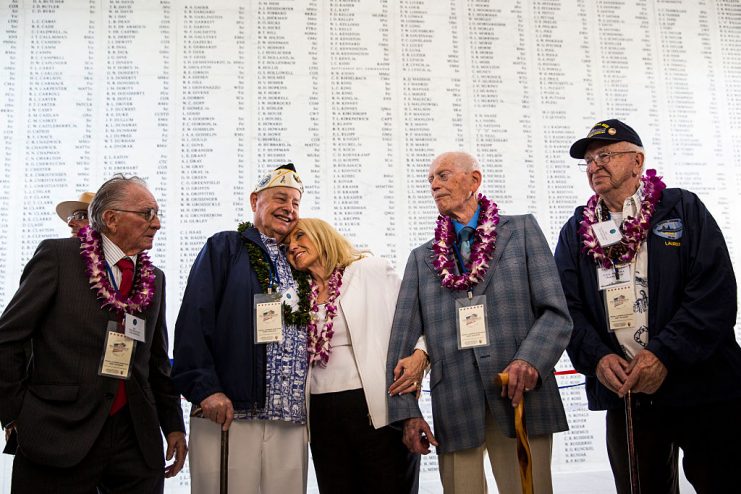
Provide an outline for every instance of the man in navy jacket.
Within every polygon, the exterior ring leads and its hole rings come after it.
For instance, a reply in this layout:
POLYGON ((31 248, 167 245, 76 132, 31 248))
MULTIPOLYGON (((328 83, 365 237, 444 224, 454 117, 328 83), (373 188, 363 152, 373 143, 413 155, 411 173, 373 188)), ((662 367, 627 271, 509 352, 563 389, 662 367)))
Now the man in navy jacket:
POLYGON ((193 264, 175 328, 173 377, 177 387, 194 408, 190 424, 191 490, 194 494, 218 492, 219 484, 221 430, 230 432, 229 484, 240 491, 259 492, 304 493, 306 489, 308 458, 304 388, 307 369, 306 324, 290 323, 284 313, 278 339, 273 341, 255 327, 256 318, 270 311, 272 320, 279 320, 277 310, 255 313, 267 292, 296 295, 297 285, 280 244, 296 224, 303 185, 293 165, 289 164, 278 168, 261 179, 250 197, 255 224, 245 229, 217 233, 208 240, 193 264))
POLYGON ((616 119, 596 123, 586 138, 576 141, 570 150, 571 157, 585 159, 583 166, 595 195, 562 228, 555 255, 574 328, 567 351, 576 369, 585 375, 589 409, 606 411, 608 453, 619 494, 630 492, 629 466, 623 397, 631 390, 634 403, 632 411, 641 490, 653 493, 678 493, 677 457, 679 448, 683 449, 685 475, 699 493, 731 492, 737 489, 741 454, 741 352, 734 335, 737 306, 737 286, 725 240, 715 220, 695 194, 682 189, 666 189, 653 169, 643 173, 644 155, 641 140, 633 129, 616 119))

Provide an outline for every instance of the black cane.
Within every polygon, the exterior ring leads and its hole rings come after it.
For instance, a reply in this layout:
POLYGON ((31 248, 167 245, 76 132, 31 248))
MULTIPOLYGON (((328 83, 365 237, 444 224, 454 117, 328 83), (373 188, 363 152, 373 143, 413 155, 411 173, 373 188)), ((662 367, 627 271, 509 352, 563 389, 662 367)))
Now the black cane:
POLYGON ((228 480, 229 458, 229 430, 223 431, 222 429, 221 436, 221 445, 220 468, 220 494, 228 494, 228 480))
POLYGON ((630 389, 625 397, 626 430, 629 462, 629 473, 631 489, 631 494, 640 494, 639 471, 637 458, 635 452, 634 433, 632 411, 632 394, 630 389))

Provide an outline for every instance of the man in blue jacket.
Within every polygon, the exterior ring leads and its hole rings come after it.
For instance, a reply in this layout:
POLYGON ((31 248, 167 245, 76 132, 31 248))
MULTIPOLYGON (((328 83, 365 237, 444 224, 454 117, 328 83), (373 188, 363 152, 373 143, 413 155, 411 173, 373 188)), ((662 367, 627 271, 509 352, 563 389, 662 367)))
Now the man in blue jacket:
POLYGON ((618 493, 631 493, 624 397, 632 391, 635 448, 642 492, 678 493, 678 448, 683 449, 685 474, 698 493, 736 492, 741 453, 741 352, 734 335, 737 306, 737 288, 728 250, 718 225, 698 197, 687 190, 666 187, 653 169, 643 174, 644 152, 638 133, 617 119, 598 122, 586 137, 575 142, 570 149, 571 157, 585 159, 581 165, 595 194, 562 228, 555 255, 574 328, 567 351, 576 369, 586 375, 586 390, 590 410, 606 410, 608 453, 618 493))
POLYGON ((250 197, 255 225, 243 224, 239 230, 222 232, 211 237, 198 255, 191 270, 175 329, 174 362, 174 380, 181 393, 193 404, 190 433, 192 493, 211 493, 219 490, 221 431, 229 431, 231 449, 228 476, 230 485, 242 492, 305 493, 308 460, 304 387, 307 369, 306 334, 307 307, 291 308, 280 300, 296 301, 298 292, 306 292, 307 283, 297 283, 280 245, 297 221, 303 186, 293 164, 278 168, 261 179, 250 197))

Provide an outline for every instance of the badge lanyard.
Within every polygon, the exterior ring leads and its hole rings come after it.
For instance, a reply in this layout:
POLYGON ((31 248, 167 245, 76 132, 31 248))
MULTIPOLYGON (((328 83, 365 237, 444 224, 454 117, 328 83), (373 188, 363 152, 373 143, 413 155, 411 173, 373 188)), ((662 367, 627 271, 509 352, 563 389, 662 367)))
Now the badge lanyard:
POLYGON ((275 269, 271 260, 263 250, 262 254, 267 265, 269 270, 269 281, 267 289, 267 294, 273 294, 273 290, 278 291, 280 286, 280 280, 279 275, 276 268, 275 269))
MULTIPOLYGON (((136 340, 131 338, 126 334, 125 325, 116 321, 108 321, 106 332, 106 336, 98 370, 98 375, 126 380, 130 378, 131 372, 131 361, 136 345, 136 340)), ((105 261, 106 270, 112 286, 118 292, 118 284, 115 279, 109 263, 105 261)), ((133 318, 138 321, 138 318, 133 318)))
POLYGON ((105 264, 107 273, 110 281, 114 289, 114 290, 118 292, 118 284, 115 279, 114 275, 110 266, 108 262, 104 260, 105 264))
MULTIPOLYGON (((462 350, 477 347, 488 346, 489 344, 487 325, 486 297, 484 295, 474 296, 471 289, 468 289, 466 298, 455 298, 455 305, 457 313, 456 324, 458 349, 462 350)), ((459 269, 462 274, 468 273, 457 243, 453 243, 453 249, 456 257, 456 261, 459 269)))
POLYGON ((458 247, 457 243, 453 243, 453 249, 456 257, 456 261, 461 274, 467 274, 468 272, 463 261, 462 256, 460 253, 459 247, 458 247))

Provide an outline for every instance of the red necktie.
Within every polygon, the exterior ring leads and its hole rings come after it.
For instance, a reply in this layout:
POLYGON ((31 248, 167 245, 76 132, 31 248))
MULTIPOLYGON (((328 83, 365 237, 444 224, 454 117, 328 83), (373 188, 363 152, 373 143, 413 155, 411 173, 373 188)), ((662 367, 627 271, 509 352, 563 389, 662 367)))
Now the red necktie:
MULTIPOLYGON (((122 275, 118 291, 123 297, 127 297, 131 290, 133 284, 134 270, 134 263, 130 258, 124 257, 117 262, 116 265, 120 270, 122 275)), ((125 387, 125 380, 120 380, 118 389, 114 398, 111 409, 109 413, 112 416, 122 409, 127 404, 127 397, 125 387)))

